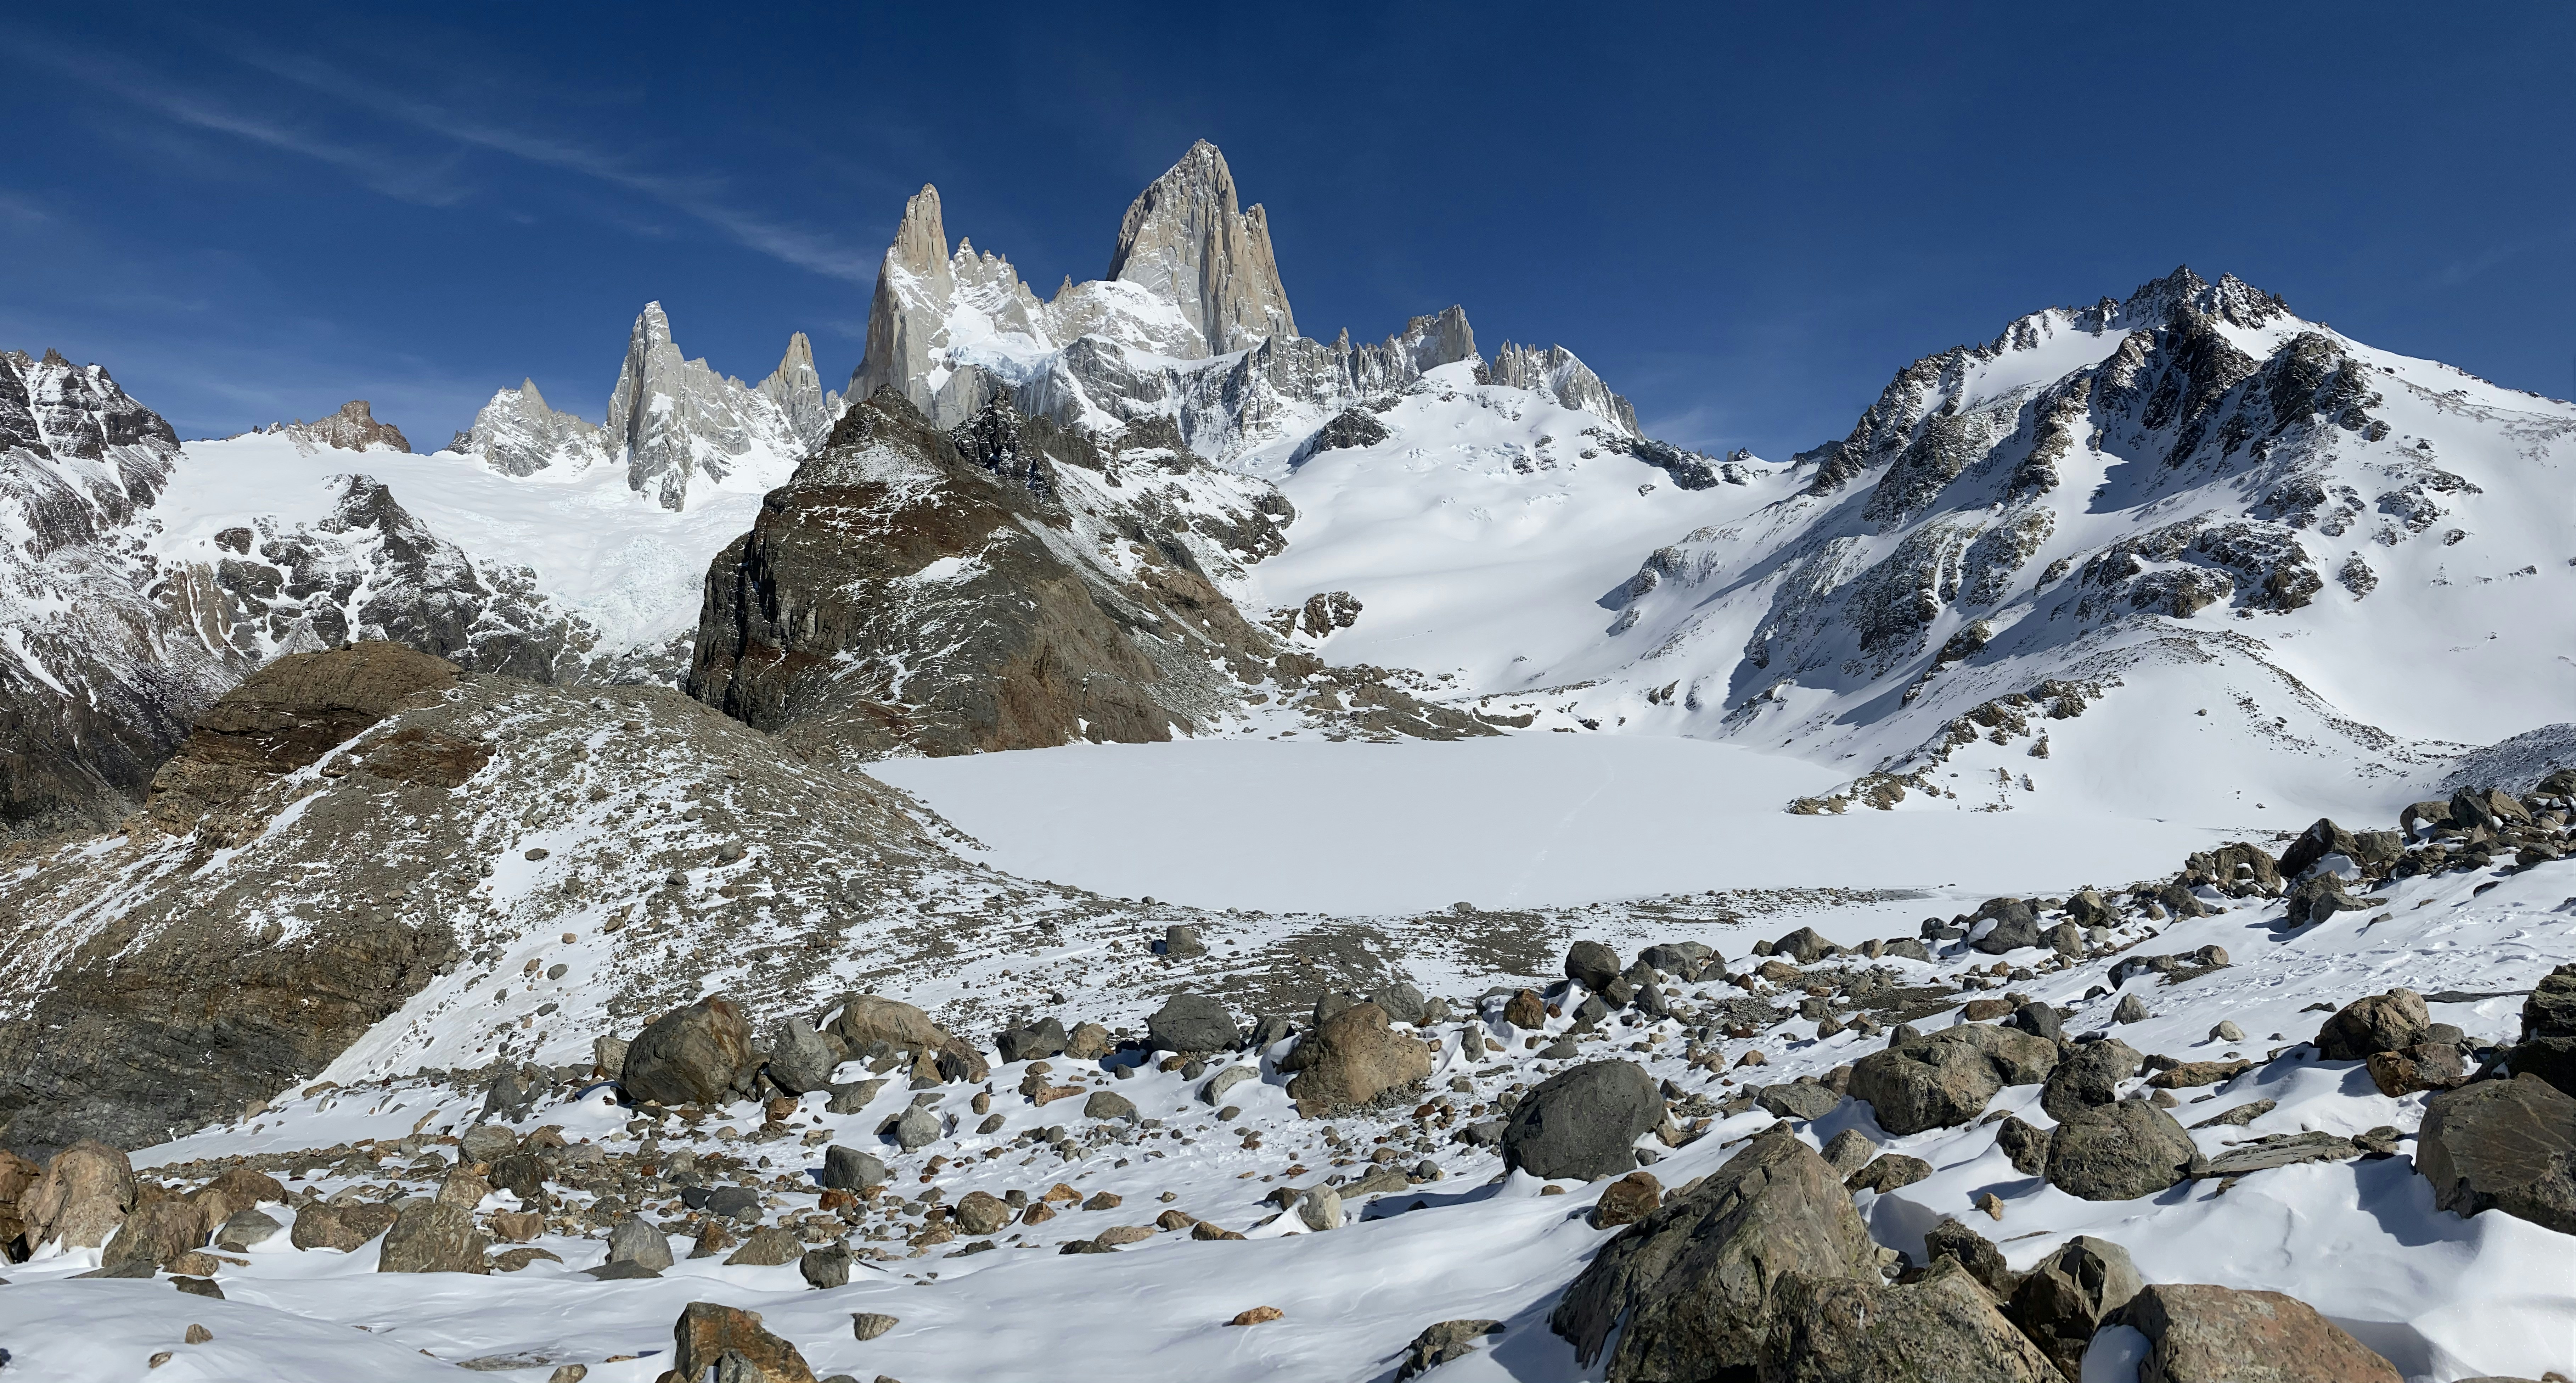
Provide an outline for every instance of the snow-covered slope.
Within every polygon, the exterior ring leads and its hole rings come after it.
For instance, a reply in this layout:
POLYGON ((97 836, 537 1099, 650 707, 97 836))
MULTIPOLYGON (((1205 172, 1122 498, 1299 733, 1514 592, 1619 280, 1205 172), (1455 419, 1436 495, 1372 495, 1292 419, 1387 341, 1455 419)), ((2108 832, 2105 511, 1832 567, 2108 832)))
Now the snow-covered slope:
POLYGON ((1475 450, 1491 419, 1426 390, 1400 403, 1388 438, 1309 463, 1283 486, 1304 517, 1260 579, 1273 597, 1346 588, 1367 613, 1327 639, 1324 656, 1455 671, 1496 709, 1538 714, 1546 725, 1731 739, 1835 766, 1859 782, 1823 803, 1990 808, 2084 800, 2207 822, 2267 824, 2337 806, 2393 807, 2467 748, 2563 719, 2576 700, 2576 545, 2576 409, 2348 340, 2231 278, 2212 285, 2183 270, 2120 301, 2023 317, 1991 344, 1931 356, 1901 372, 1849 436, 1785 465, 1735 464, 1737 485, 1673 496, 1668 538, 1645 538, 1658 497, 1516 480, 1475 450), (1638 561, 1613 563, 1622 506, 1638 561))

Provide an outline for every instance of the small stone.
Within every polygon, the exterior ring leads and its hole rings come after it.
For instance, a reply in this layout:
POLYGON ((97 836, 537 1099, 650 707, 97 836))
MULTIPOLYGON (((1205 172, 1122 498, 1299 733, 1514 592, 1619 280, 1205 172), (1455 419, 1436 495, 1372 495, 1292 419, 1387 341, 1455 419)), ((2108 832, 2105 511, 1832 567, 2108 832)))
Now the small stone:
MULTIPOLYGON (((208 1277, 182 1275, 171 1278, 172 1285, 180 1292, 221 1300, 225 1295, 215 1281, 208 1277)), ((192 1338, 189 1342, 194 1343, 203 1342, 192 1338)), ((203 1327, 192 1327, 193 1331, 203 1327)))
POLYGON ((2230 1019, 2217 1024, 2210 1032, 2210 1040, 2232 1042, 2244 1040, 2244 1034, 2240 1026, 2230 1019))
POLYGON ((1278 1308, 1267 1306, 1260 1306, 1243 1311, 1225 1323, 1229 1326, 1250 1326, 1282 1319, 1285 1313, 1278 1308))
POLYGON ((862 1312, 851 1315, 853 1335, 858 1341, 871 1341, 884 1335, 899 1324, 899 1318, 889 1314, 862 1312))
POLYGON ((1292 1207, 1298 1218, 1309 1230, 1320 1232, 1339 1228, 1344 1222, 1344 1206, 1339 1190, 1330 1186, 1318 1186, 1303 1192, 1292 1207))
POLYGON ((2003 1219, 2005 1212, 2004 1202, 1991 1191, 1976 1199, 1975 1206, 1995 1220, 2003 1219))
POLYGON ((212 1332, 201 1324, 192 1323, 187 1328, 183 1336, 183 1341, 188 1344, 202 1344, 211 1342, 214 1338, 212 1332))
POLYGON ((1594 1208, 1592 1223, 1595 1228, 1605 1229, 1636 1222, 1659 1208, 1662 1200, 1662 1185, 1652 1174, 1641 1170, 1627 1175, 1605 1187, 1594 1208))
POLYGON ((2124 994, 2115 1007, 2112 1022, 2119 1024, 2128 1024, 2146 1021, 2151 1015, 2142 1000, 2136 994, 2124 994))

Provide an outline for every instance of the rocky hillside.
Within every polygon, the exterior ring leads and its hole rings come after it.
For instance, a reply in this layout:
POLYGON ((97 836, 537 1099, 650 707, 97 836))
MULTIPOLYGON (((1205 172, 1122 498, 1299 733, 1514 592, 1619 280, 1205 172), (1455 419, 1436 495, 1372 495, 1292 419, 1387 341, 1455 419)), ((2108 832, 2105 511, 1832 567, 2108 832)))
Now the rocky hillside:
POLYGON ((893 751, 945 754, 1239 731, 1278 720, 1382 736, 1397 733, 1443 738, 1489 732, 1458 711, 1430 709, 1365 668, 1329 676, 1272 632, 1249 624, 1220 587, 1239 584, 1245 567, 1278 549, 1285 511, 1270 486, 1214 469, 1144 423, 1104 446, 995 397, 944 433, 891 386, 849 410, 821 450, 765 501, 759 519, 711 566, 688 692, 759 729, 796 729, 796 742, 874 758, 893 751))

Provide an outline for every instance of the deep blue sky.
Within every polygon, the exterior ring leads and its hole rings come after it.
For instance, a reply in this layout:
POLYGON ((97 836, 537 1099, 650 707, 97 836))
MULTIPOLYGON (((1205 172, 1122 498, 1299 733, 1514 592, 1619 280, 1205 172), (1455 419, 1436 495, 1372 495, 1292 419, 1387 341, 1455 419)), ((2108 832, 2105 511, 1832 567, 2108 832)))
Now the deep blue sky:
POLYGON ((20 10, 0 34, 0 104, 14 139, 0 170, 0 345, 97 360, 191 437, 371 399, 420 446, 442 444, 492 391, 532 374, 556 404, 599 418, 638 306, 659 297, 685 350, 756 379, 801 327, 835 386, 858 360, 872 278, 905 195, 927 180, 942 188, 949 231, 1009 255, 1039 289, 1102 273, 1127 201, 1199 136, 1224 148, 1247 199, 1267 203, 1286 286, 1306 334, 1383 336, 1412 314, 1463 302, 1487 350, 1506 337, 1568 345, 1635 401, 1651 432, 1707 448, 1747 445, 1773 458, 1843 432, 1898 367, 2045 305, 2120 294, 2180 263, 2246 278, 2355 337, 2562 398, 2571 392, 2576 231, 2576 9, 2545 5, 1695 6, 1659 14, 1617 6, 1071 8, 467 5, 133 11, 103 6, 20 10))

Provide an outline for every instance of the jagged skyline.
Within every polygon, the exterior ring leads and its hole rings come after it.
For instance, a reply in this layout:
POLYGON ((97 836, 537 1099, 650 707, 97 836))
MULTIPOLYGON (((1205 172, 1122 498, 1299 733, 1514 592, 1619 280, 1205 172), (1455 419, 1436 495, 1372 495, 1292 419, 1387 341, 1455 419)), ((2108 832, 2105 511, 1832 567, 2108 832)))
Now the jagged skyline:
POLYGON ((1927 21, 1892 15, 1828 36, 1785 19, 1669 18, 1650 44, 1606 21, 1560 27, 1547 55, 1515 50, 1511 14, 1467 26, 1421 20, 1348 45, 1329 32, 1207 22, 1183 34, 1000 23, 985 62, 1028 79, 1078 66, 1079 81, 988 81, 959 103, 938 67, 874 61, 926 35, 718 29, 684 55, 653 25, 541 25, 494 37, 414 19, 104 35, 58 15, 0 45, 21 117, 56 131, 59 156, 0 181, 0 246, 48 268, 0 295, 0 338, 107 364, 193 436, 325 413, 353 396, 431 445, 523 377, 595 421, 622 329, 645 300, 665 301, 718 372, 759 379, 788 331, 806 330, 827 383, 858 364, 877 259, 910 191, 935 182, 980 246, 1006 246, 1032 286, 1103 275, 1126 202, 1200 136, 1226 148, 1248 203, 1262 203, 1304 335, 1375 340, 1453 301, 1469 304, 1485 337, 1563 342, 1636 400, 1646 431, 1711 450, 1743 445, 1775 458, 1833 435, 1899 363, 1943 343, 1984 339, 2019 312, 2122 292, 2183 262, 2266 285, 2307 315, 2520 388, 2567 392, 2564 331, 2521 306, 2564 292, 2569 192, 2515 176, 2525 156, 2500 131, 2565 131, 2556 87, 2509 70, 2565 46, 2562 17, 2528 16, 2521 34, 2395 32, 2368 12, 2324 35, 2286 18, 2231 19, 2231 40, 2160 57, 2152 141, 2121 137, 2134 122, 2030 75, 2090 70, 2108 35, 1994 15, 1927 21), (2299 124, 2374 82, 2416 91, 2402 119, 2359 112, 2290 158, 2245 159, 2250 132, 2299 124), (684 70, 708 53, 765 54, 772 75, 647 84, 622 73, 684 70), (1470 137, 1419 111, 1479 111, 1493 90, 1533 91, 1529 119, 1469 114, 1470 137), (1579 93, 1556 77, 1615 57, 1634 80, 1579 93), (1391 119, 1367 93, 1416 92, 1391 119))

